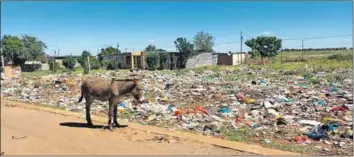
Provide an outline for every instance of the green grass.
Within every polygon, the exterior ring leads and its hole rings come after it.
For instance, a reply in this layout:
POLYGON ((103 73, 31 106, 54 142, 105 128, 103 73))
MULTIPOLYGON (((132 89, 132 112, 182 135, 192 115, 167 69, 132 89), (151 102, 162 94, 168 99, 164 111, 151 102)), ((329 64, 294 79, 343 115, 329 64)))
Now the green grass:
POLYGON ((245 143, 254 144, 260 142, 261 145, 265 147, 277 149, 285 151, 287 151, 299 153, 303 153, 311 155, 319 155, 320 153, 318 150, 309 146, 306 146, 295 144, 286 143, 288 144, 282 144, 276 143, 270 139, 271 143, 267 143, 259 141, 254 141, 254 139, 260 139, 262 140, 266 138, 264 137, 255 138, 255 133, 253 130, 244 128, 245 129, 237 129, 239 130, 232 129, 228 130, 225 128, 221 128, 221 133, 227 140, 240 142, 245 143))
POLYGON ((292 144, 282 144, 271 142, 273 143, 266 144, 262 144, 263 146, 268 147, 285 151, 300 153, 311 155, 321 155, 321 153, 315 148, 308 146, 292 144))
MULTIPOLYGON (((43 70, 31 72, 22 72, 21 75, 25 78, 30 78, 42 76, 54 74, 59 74, 66 73, 79 74, 83 73, 83 72, 82 68, 78 68, 74 71, 62 70, 58 70, 56 73, 52 71, 48 70, 43 70)), ((92 70, 91 69, 90 74, 100 73, 106 71, 103 69, 98 69, 96 70, 92 70)))

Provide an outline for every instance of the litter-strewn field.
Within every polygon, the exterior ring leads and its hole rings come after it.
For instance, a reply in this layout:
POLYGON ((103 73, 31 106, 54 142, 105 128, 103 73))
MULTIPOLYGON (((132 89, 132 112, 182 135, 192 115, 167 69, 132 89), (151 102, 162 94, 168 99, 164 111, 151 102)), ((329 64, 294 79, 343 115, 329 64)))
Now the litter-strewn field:
MULTIPOLYGON (((139 74, 146 76, 142 79, 145 95, 151 102, 139 105, 131 96, 125 97, 119 107, 119 117, 128 119, 132 122, 148 125, 153 125, 168 128, 172 131, 179 130, 214 136, 221 138, 249 143, 258 143, 266 147, 276 148, 289 151, 314 155, 353 155, 353 127, 352 71, 347 60, 344 65, 328 59, 334 66, 330 69, 327 64, 322 66, 314 62, 302 63, 304 67, 288 68, 296 63, 285 63, 277 68, 278 61, 264 68, 256 66, 222 67, 218 66, 193 69, 187 69, 176 71, 140 71, 139 74)), ((82 76, 76 73, 71 74, 63 73, 34 77, 25 77, 21 84, 16 85, 10 81, 2 81, 1 97, 28 102, 33 102, 75 112, 81 112, 84 116, 85 108, 84 102, 80 104, 76 103, 80 96, 80 83, 82 76)), ((109 71, 90 74, 108 79, 115 78, 128 78, 131 73, 123 69, 122 71, 109 71)), ((95 101, 91 109, 92 113, 98 115, 102 114, 107 115, 108 102, 95 101)))

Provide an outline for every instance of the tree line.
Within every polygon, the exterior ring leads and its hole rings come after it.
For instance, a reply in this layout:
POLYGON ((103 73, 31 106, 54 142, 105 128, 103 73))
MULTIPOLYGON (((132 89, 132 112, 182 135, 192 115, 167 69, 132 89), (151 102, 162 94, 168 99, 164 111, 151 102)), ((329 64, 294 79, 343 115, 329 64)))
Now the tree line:
MULTIPOLYGON (((150 44, 142 51, 147 53, 146 60, 149 68, 154 70, 157 69, 168 69, 185 68, 187 60, 191 57, 199 54, 203 52, 214 52, 213 48, 215 44, 215 38, 207 32, 203 31, 196 33, 191 42, 184 37, 177 38, 174 42, 176 48, 178 52, 178 55, 174 54, 166 53, 167 51, 150 44)), ((47 47, 45 43, 34 36, 24 35, 20 37, 9 35, 4 35, 1 40, 1 53, 4 57, 6 62, 11 62, 15 65, 23 65, 27 60, 47 62, 47 59, 44 51, 47 47)), ((76 58, 69 56, 63 60, 63 65, 68 69, 73 70, 77 60, 78 63, 87 70, 89 65, 91 69, 98 69, 102 67, 109 69, 113 69, 120 68, 120 63, 113 59, 104 59, 105 56, 113 56, 122 53, 118 44, 116 47, 110 46, 100 49, 96 59, 89 51, 84 50, 80 56, 76 58)), ((282 49, 282 40, 274 36, 259 36, 248 40, 244 42, 251 50, 248 52, 252 58, 260 58, 262 64, 265 64, 268 58, 277 56, 280 51, 290 52, 291 51, 301 51, 301 49, 282 49)), ((302 49, 305 51, 317 51, 340 50, 346 50, 345 46, 340 48, 326 48, 314 49, 315 48, 302 49)), ((58 67, 55 62, 49 62, 51 68, 58 67)))
POLYGON ((339 48, 307 48, 301 49, 287 48, 280 50, 283 52, 292 52, 307 51, 332 51, 347 50, 351 50, 354 48, 341 47, 337 47, 339 48))

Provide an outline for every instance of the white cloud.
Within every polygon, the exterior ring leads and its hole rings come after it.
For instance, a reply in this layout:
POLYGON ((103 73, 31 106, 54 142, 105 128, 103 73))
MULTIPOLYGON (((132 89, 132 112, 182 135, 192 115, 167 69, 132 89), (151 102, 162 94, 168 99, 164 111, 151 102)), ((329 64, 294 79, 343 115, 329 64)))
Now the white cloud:
POLYGON ((272 33, 268 31, 266 31, 261 34, 266 35, 270 35, 272 33))
POLYGON ((156 41, 154 40, 148 40, 149 43, 154 43, 156 41))

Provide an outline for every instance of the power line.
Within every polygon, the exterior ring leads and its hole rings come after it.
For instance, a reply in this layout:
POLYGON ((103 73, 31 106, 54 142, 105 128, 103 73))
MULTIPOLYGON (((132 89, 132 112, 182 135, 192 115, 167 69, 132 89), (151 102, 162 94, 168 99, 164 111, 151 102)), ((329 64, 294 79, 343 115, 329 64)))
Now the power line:
POLYGON ((343 37, 352 36, 352 34, 348 34, 350 35, 342 35, 330 36, 316 37, 312 37, 298 38, 291 38, 281 39, 284 40, 304 40, 319 39, 330 38, 334 38, 343 37))

